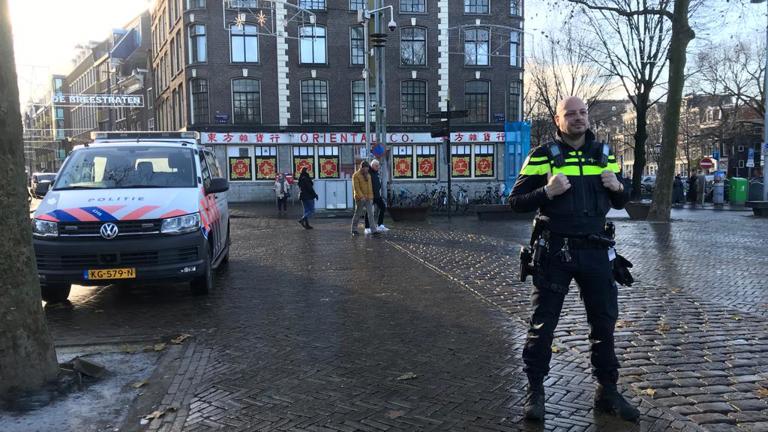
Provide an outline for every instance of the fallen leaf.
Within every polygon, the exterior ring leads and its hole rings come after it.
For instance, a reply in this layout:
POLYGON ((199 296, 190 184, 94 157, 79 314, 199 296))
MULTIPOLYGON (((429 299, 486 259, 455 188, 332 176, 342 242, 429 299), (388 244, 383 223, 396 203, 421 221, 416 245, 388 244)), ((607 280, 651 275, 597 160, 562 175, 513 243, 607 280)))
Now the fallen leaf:
POLYGON ((133 388, 138 389, 150 383, 146 380, 144 380, 142 381, 136 382, 130 385, 133 387, 133 388))
POLYGON ((165 343, 158 343, 153 346, 154 351, 158 352, 163 350, 166 348, 167 344, 165 343))
POLYGON ((181 344, 187 339, 191 337, 191 335, 187 334, 182 334, 170 341, 174 344, 181 344))
POLYGON ((396 380, 401 381, 406 380, 410 380, 414 379, 418 377, 418 375, 412 372, 408 372, 396 378, 396 380))
POLYGON ((742 319, 742 317, 738 315, 734 315, 733 317, 732 315, 732 319, 736 321, 741 321, 742 319))
POLYGON ((145 420, 151 421, 159 418, 165 415, 165 411, 157 410, 143 417, 144 421, 145 420))
POLYGON ((657 391, 655 389, 651 388, 648 388, 641 391, 641 394, 649 396, 652 398, 654 397, 657 391))
POLYGON ((137 351, 136 347, 132 347, 126 344, 121 346, 120 351, 131 354, 131 353, 135 353, 137 351))
POLYGON ((624 328, 632 326, 630 321, 622 320, 618 320, 616 323, 616 328, 624 328))
POLYGON ((385 416, 391 419, 395 419, 403 416, 406 413, 403 411, 398 410, 394 410, 386 413, 385 416))
POLYGON ((561 348, 556 345, 553 344, 551 347, 552 354, 553 353, 559 353, 561 350, 561 348))
POLYGON ((533 329, 537 330, 542 328, 544 324, 542 323, 540 324, 536 324, 532 325, 533 329))
POLYGON ((666 332, 670 330, 671 328, 669 324, 665 322, 661 322, 658 327, 657 330, 657 331, 662 332, 666 332))
POLYGON ((768 398, 768 388, 760 387, 754 392, 762 399, 764 399, 768 398))

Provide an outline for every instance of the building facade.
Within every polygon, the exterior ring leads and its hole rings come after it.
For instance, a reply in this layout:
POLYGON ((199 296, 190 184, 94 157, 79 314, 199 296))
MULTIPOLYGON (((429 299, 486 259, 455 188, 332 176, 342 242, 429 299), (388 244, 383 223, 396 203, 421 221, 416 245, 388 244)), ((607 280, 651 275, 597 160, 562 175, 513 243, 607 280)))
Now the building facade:
MULTIPOLYGON (((362 75, 365 56, 363 27, 358 23, 358 11, 364 0, 295 0, 289 4, 247 0, 159 0, 152 11, 152 67, 154 75, 157 130, 199 130, 204 143, 213 148, 231 183, 230 200, 271 200, 275 172, 294 173, 306 166, 318 182, 322 208, 350 206, 349 178, 370 147, 364 132, 366 90, 362 75)), ((431 138, 427 113, 451 108, 469 110, 468 118, 452 121, 452 177, 471 189, 484 190, 489 181, 497 183, 504 178, 505 121, 520 121, 522 108, 523 2, 518 0, 497 1, 399 0, 392 5, 397 29, 388 31, 384 54, 383 103, 375 109, 386 110, 386 156, 382 156, 394 185, 393 193, 406 189, 417 194, 447 179, 448 162, 442 138, 431 138)), ((390 20, 388 10, 381 15, 385 24, 390 20)), ((375 76, 369 91, 374 92, 375 76)))
POLYGON ((53 104, 53 97, 66 91, 65 82, 65 77, 61 75, 52 75, 47 90, 41 99, 27 104, 23 117, 25 156, 27 168, 30 174, 34 172, 56 172, 64 159, 67 145, 66 124, 68 117, 68 111, 53 104))

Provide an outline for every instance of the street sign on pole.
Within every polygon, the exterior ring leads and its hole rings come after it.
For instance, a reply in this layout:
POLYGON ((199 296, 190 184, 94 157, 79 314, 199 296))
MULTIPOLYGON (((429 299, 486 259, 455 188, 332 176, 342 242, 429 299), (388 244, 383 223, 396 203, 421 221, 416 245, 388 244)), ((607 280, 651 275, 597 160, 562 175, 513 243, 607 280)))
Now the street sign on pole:
POLYGON ((754 158, 755 154, 753 147, 748 149, 748 153, 747 160, 745 166, 749 168, 754 168, 755 166, 755 162, 754 158))
POLYGON ((432 138, 441 137, 446 137, 449 135, 448 122, 447 120, 442 120, 440 121, 431 123, 430 133, 432 138))
POLYGON ((714 163, 712 159, 708 157, 704 157, 700 162, 700 168, 704 170, 708 170, 713 168, 714 167, 714 163))
POLYGON ((450 111, 432 112, 427 114, 427 117, 431 119, 451 119, 464 118, 468 116, 469 114, 468 110, 454 110, 450 111))

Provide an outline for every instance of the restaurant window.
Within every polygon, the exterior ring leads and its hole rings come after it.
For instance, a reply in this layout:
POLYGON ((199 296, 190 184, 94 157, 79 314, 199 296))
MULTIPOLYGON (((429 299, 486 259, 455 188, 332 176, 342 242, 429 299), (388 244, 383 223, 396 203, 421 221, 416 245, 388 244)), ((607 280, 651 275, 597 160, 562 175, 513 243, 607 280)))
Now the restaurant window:
POLYGON ((413 154, 413 146, 392 146, 393 170, 392 177, 395 179, 411 179, 414 177, 413 154))
POLYGON ((416 145, 416 171, 417 169, 416 177, 420 179, 429 179, 437 177, 437 146, 433 145, 416 145))
POLYGON ((314 146, 293 146, 293 158, 294 176, 297 180, 303 168, 307 168, 308 173, 311 178, 315 178, 315 157, 314 159, 315 150, 314 146))

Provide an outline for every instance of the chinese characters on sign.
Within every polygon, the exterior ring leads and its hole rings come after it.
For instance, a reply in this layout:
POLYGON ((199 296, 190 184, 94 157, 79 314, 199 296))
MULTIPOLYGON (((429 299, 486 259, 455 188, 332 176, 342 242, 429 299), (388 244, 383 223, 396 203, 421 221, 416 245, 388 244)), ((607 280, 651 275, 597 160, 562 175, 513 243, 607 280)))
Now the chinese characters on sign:
POLYGON ((454 177, 471 177, 470 166, 470 155, 458 155, 456 156, 452 156, 452 171, 451 175, 454 177))
MULTIPOLYGON (((202 133, 201 139, 203 144, 243 144, 247 143, 254 144, 355 144, 360 145, 366 143, 365 134, 357 132, 291 133, 211 133, 202 133)), ((505 132, 456 132, 451 134, 451 140, 455 143, 481 143, 504 142, 505 138, 505 132)), ((432 138, 429 133, 406 133, 397 132, 387 134, 387 142, 392 145, 401 144, 430 143, 442 143, 442 138, 432 138)))
POLYGON ((394 164, 393 178, 412 178, 413 176, 411 156, 410 155, 406 156, 393 156, 393 166, 394 164))
POLYGON ((260 157, 262 156, 256 156, 257 180, 274 180, 276 177, 276 168, 277 162, 276 157, 272 156, 260 157))
POLYGON ((314 156, 294 156, 294 160, 295 174, 296 179, 300 175, 303 168, 307 168, 310 177, 314 178, 314 156))
POLYGON ((332 179, 341 177, 338 168, 339 160, 338 156, 320 156, 318 160, 320 168, 319 174, 319 178, 324 179, 332 179))
POLYGON ((423 156, 419 155, 417 158, 418 169, 417 176, 419 178, 436 178, 436 156, 423 156))
POLYGON ((475 155, 475 177, 494 177, 494 159, 493 155, 475 155))

